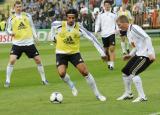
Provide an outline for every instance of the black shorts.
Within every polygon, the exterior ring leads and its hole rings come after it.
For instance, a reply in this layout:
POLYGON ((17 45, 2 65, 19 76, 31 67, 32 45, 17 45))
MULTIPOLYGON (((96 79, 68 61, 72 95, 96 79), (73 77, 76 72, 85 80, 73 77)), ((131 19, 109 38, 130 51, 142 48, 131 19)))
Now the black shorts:
POLYGON ((120 36, 127 36, 127 31, 124 31, 120 30, 120 36))
POLYGON ((129 76, 129 75, 133 74, 131 75, 137 75, 145 70, 153 61, 150 61, 148 57, 140 56, 135 56, 131 58, 122 70, 123 73, 129 76))
POLYGON ((21 46, 13 45, 11 51, 10 50, 10 55, 16 55, 17 57, 18 60, 21 56, 23 52, 29 57, 27 58, 33 58, 38 55, 39 55, 39 53, 34 44, 33 45, 27 46, 21 46))
POLYGON ((112 34, 114 35, 110 35, 109 37, 102 37, 103 47, 108 47, 112 45, 115 46, 115 34, 112 34))
POLYGON ((74 54, 56 54, 56 63, 57 67, 61 65, 65 65, 68 66, 68 62, 70 62, 76 67, 79 63, 83 63, 84 62, 80 54, 81 53, 76 53, 74 54))

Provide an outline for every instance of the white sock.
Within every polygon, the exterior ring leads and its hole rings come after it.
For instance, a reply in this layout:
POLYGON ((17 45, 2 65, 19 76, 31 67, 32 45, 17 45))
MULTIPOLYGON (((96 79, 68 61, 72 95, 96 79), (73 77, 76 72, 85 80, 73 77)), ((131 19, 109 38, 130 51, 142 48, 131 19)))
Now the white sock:
POLYGON ((87 77, 86 75, 85 78, 87 82, 96 96, 100 95, 100 94, 96 85, 96 83, 92 75, 89 73, 87 77))
POLYGON ((6 72, 6 82, 10 83, 10 80, 13 69, 13 65, 10 65, 10 63, 7 67, 6 72))
POLYGON ((123 54, 124 53, 126 53, 125 42, 121 42, 121 46, 123 54))
POLYGON ((68 84, 71 89, 74 87, 75 87, 73 82, 71 80, 69 75, 67 73, 64 78, 62 78, 63 81, 68 84))
POLYGON ((141 78, 137 75, 138 76, 133 77, 132 79, 134 83, 137 90, 139 96, 143 98, 145 97, 145 95, 143 89, 141 78))
POLYGON ((110 65, 112 63, 109 61, 108 60, 107 65, 110 65))
POLYGON ((42 81, 45 81, 46 79, 44 69, 42 64, 38 64, 37 67, 41 77, 42 81))
POLYGON ((123 74, 123 80, 125 89, 125 93, 130 94, 131 93, 131 89, 132 77, 130 76, 126 76, 128 75, 123 74))
POLYGON ((114 62, 112 61, 110 61, 110 66, 113 67, 114 67, 114 62))

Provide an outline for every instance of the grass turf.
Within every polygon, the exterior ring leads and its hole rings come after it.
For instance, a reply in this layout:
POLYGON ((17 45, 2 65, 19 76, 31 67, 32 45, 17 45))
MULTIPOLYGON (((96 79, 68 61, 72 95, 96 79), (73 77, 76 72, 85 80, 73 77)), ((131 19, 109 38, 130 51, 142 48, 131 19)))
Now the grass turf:
MULTIPOLYGON (((54 46, 49 45, 49 43, 42 43, 37 46, 42 58, 43 64, 45 68, 46 76, 49 81, 50 85, 46 86, 43 86, 40 79, 40 76, 37 70, 36 65, 33 60, 28 59, 24 54, 19 61, 18 60, 15 66, 12 74, 11 83, 11 87, 6 89, 3 86, 5 79, 5 71, 7 64, 11 45, 0 45, 0 115, 90 115, 147 115, 160 112, 160 89, 159 85, 160 81, 159 61, 160 55, 160 38, 154 38, 153 42, 155 49, 157 58, 155 63, 154 63, 143 73, 141 75, 145 92, 148 98, 148 101, 143 103, 131 103, 131 101, 116 101, 117 97, 121 96, 124 90, 123 85, 121 74, 121 68, 127 63, 123 61, 122 62, 120 45, 119 40, 117 40, 115 70, 113 71, 109 71, 106 64, 100 59, 100 56, 96 50, 89 41, 85 40, 81 40, 81 53, 84 60, 87 65, 90 72, 94 77, 100 90, 107 98, 107 102, 99 102, 95 97, 84 79, 78 72, 71 64, 69 65, 68 72, 75 84, 80 94, 76 97, 73 97, 69 88, 66 84, 61 81, 56 70, 55 61, 54 46), (62 93, 64 97, 64 100, 62 104, 54 104, 50 103, 49 98, 50 94, 54 91, 58 91, 62 93)), ((134 85, 132 88, 135 98, 137 95, 134 85)))

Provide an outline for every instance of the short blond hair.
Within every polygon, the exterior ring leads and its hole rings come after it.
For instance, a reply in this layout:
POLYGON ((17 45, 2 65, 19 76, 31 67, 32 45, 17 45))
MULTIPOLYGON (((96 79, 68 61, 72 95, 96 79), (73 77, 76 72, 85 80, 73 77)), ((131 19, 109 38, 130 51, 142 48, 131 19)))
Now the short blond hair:
POLYGON ((125 23, 129 23, 128 17, 124 15, 122 15, 118 17, 117 22, 125 23))
POLYGON ((18 5, 23 3, 19 0, 16 0, 14 3, 14 8, 18 3, 18 5))

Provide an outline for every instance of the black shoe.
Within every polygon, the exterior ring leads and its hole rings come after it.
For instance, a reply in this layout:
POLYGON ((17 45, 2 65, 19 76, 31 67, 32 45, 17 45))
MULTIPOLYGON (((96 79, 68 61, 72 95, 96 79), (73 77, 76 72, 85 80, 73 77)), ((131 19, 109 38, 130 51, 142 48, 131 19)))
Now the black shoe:
POLYGON ((113 66, 108 65, 108 69, 111 70, 115 69, 112 67, 113 66))
POLYGON ((109 69, 112 70, 114 69, 111 65, 109 69))
POLYGON ((110 69, 110 65, 108 65, 108 69, 110 69))

